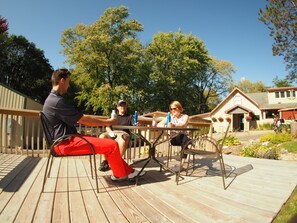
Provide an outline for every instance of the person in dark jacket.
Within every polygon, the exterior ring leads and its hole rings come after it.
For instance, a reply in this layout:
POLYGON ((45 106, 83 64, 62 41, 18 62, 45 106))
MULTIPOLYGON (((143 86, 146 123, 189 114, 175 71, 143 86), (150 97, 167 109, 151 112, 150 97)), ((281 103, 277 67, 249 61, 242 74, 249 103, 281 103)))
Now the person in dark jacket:
MULTIPOLYGON (((79 123, 90 126, 109 126, 116 123, 117 119, 109 119, 105 120, 95 116, 86 115, 79 111, 72 105, 67 103, 65 99, 62 95, 66 93, 69 87, 71 73, 66 69, 58 69, 52 73, 52 89, 43 106, 43 111, 48 121, 48 127, 51 133, 52 140, 54 140, 66 134, 78 134, 76 130, 75 124, 79 123)), ((122 159, 118 144, 115 140, 105 138, 105 139, 84 135, 83 137, 89 141, 93 145, 94 149, 97 154, 104 154, 112 170, 113 174, 110 178, 115 181, 134 178, 138 175, 139 171, 135 170, 131 167, 122 159)), ((74 148, 79 148, 80 150, 86 150, 86 153, 89 152, 90 148, 85 141, 78 137, 71 137, 55 147, 55 153, 62 155, 75 155, 75 152, 74 148)), ((146 173, 141 173, 140 177, 146 173)))

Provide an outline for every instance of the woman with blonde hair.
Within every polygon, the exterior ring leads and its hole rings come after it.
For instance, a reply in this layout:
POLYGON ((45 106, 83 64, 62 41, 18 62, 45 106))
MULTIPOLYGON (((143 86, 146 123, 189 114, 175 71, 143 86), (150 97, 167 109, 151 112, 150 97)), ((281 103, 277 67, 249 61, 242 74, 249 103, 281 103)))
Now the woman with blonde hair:
MULTIPOLYGON (((173 101, 170 105, 169 107, 171 119, 170 120, 170 127, 187 127, 189 117, 187 114, 183 114, 184 109, 179 101, 173 101)), ((171 145, 177 146, 178 144, 182 148, 187 144, 190 139, 189 138, 186 132, 182 133, 181 132, 177 133, 173 131, 171 131, 171 135, 177 134, 177 135, 173 137, 170 141, 171 145)), ((156 125, 159 127, 165 127, 167 121, 167 117, 166 117, 156 125)), ((182 164, 187 156, 185 155, 184 155, 182 164)))

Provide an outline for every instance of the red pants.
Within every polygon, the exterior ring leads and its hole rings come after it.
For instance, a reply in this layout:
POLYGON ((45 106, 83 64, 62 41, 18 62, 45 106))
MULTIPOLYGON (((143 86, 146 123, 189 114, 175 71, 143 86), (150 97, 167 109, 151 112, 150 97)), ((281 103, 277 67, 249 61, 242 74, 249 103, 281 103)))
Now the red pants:
MULTIPOLYGON (((119 147, 117 142, 111 139, 103 138, 98 138, 90 136, 82 136, 86 139, 93 145, 96 154, 104 154, 113 172, 114 176, 119 177, 124 177, 130 174, 134 169, 128 165, 122 158, 119 151, 119 147)), ((78 137, 72 137, 55 147, 55 152, 60 155, 75 155, 92 153, 88 144, 83 140, 78 137)))

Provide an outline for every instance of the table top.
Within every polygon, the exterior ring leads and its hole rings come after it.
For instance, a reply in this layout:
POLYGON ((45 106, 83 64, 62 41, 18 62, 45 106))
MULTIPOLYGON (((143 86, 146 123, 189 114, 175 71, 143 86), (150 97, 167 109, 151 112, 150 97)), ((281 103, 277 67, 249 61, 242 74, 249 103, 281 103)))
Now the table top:
POLYGON ((167 130, 172 130, 179 131, 177 130, 183 131, 187 131, 185 130, 192 131, 197 131, 201 130, 200 128, 186 127, 160 127, 144 126, 129 126, 117 125, 113 125, 112 127, 117 129, 121 129, 138 130, 153 130, 158 131, 158 130, 162 131, 167 130))

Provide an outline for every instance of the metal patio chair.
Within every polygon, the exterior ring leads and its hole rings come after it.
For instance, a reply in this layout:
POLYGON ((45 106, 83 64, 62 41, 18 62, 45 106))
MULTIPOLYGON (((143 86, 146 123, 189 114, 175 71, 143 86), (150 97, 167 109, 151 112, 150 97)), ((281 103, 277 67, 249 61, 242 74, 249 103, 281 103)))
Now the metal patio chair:
POLYGON ((218 141, 211 137, 206 135, 199 135, 191 139, 185 146, 181 151, 181 157, 182 158, 184 154, 187 154, 187 166, 184 170, 182 167, 182 160, 181 158, 180 160, 180 166, 179 170, 176 175, 176 182, 178 186, 178 184, 181 177, 181 172, 185 172, 187 177, 189 170, 198 168, 195 164, 195 156, 198 156, 202 158, 213 158, 209 160, 213 163, 219 161, 221 173, 222 180, 223 184, 223 188, 226 189, 225 181, 226 175, 225 165, 224 162, 222 152, 223 145, 228 133, 230 125, 230 123, 229 123, 222 140, 218 141), (192 165, 190 165, 191 161, 192 159, 192 165))
POLYGON ((97 193, 99 193, 98 180, 98 176, 96 170, 97 170, 96 163, 96 155, 93 147, 91 143, 89 143, 86 139, 81 136, 77 134, 68 134, 63 136, 59 138, 54 141, 52 140, 50 132, 48 127, 49 123, 46 117, 43 112, 40 112, 40 118, 44 134, 46 141, 47 146, 50 151, 48 157, 44 177, 42 189, 42 192, 44 192, 44 187, 47 179, 50 175, 52 165, 54 156, 55 157, 78 156, 89 156, 90 161, 91 173, 92 179, 94 179, 93 168, 93 166, 94 165, 95 178, 96 184, 97 193), (83 140, 87 142, 90 148, 90 153, 79 153, 76 155, 60 155, 55 152, 55 147, 65 140, 72 136, 79 137, 83 140), (93 163, 92 165, 92 156, 93 158, 93 163))

